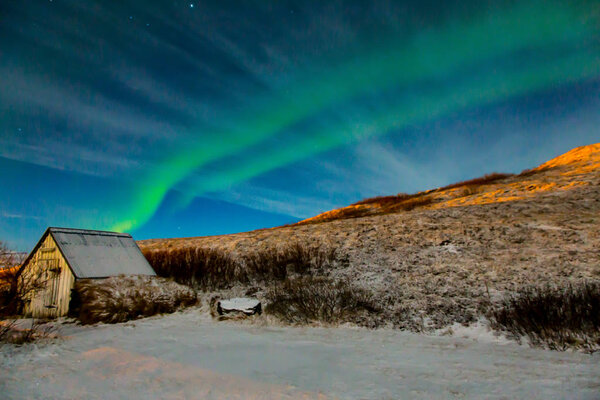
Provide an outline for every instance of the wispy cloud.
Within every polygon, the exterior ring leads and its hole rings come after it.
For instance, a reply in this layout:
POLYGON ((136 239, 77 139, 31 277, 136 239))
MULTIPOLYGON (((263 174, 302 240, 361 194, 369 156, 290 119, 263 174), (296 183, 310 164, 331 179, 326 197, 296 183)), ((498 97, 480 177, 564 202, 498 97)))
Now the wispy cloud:
POLYGON ((288 191, 265 188, 251 183, 244 183, 228 191, 209 195, 210 197, 241 205, 258 210, 287 215, 299 218, 306 218, 322 211, 334 208, 336 204, 322 197, 304 195, 300 193, 293 193, 288 191))
POLYGON ((38 220, 42 220, 42 217, 38 216, 30 215, 17 214, 11 213, 1 212, 0 214, 0 218, 12 219, 16 219, 23 220, 21 219, 38 220))
MULTIPOLYGON (((420 126, 479 108, 598 78, 597 36, 599 26, 593 12, 588 12, 594 1, 577 0, 577 4, 537 0, 486 2, 442 2, 434 10, 427 4, 388 1, 272 2, 237 3, 205 2, 192 9, 183 2, 86 2, 66 0, 21 5, 12 1, 2 5, 8 16, 0 23, 0 47, 3 53, 0 68, 0 156, 58 169, 111 178, 116 187, 124 180, 131 184, 110 203, 119 206, 115 230, 141 226, 153 216, 171 190, 184 190, 189 198, 209 195, 268 211, 304 217, 372 195, 421 190, 461 176, 463 170, 452 165, 463 157, 471 170, 479 168, 488 139, 470 147, 476 132, 462 142, 474 155, 439 136, 418 144, 431 147, 429 154, 418 154, 398 140, 391 145, 384 138, 414 125, 420 126)), ((90 189, 90 198, 110 196, 90 189)), ((544 136, 540 131, 523 134, 544 136)))

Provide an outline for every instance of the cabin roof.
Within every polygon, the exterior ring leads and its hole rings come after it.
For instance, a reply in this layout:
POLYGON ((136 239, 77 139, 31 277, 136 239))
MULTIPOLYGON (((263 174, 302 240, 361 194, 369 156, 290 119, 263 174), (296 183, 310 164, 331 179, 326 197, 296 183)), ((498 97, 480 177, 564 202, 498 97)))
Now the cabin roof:
POLYGON ((154 271, 145 258, 130 234, 103 231, 63 228, 49 227, 23 264, 24 268, 32 256, 38 249, 48 234, 52 236, 65 260, 76 278, 82 279, 87 278, 102 278, 119 275, 156 275, 154 271))

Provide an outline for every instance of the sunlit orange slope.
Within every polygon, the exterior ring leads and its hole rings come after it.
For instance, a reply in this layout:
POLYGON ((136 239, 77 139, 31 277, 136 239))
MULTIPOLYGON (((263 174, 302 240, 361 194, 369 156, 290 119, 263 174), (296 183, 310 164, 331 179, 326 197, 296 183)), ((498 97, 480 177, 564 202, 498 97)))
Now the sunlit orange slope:
POLYGON ((299 222, 298 224, 314 223, 388 213, 409 211, 415 209, 434 209, 511 201, 529 198, 551 191, 569 190, 586 185, 597 184, 600 176, 600 143, 576 148, 545 163, 531 170, 527 170, 518 175, 502 174, 491 174, 480 178, 410 195, 403 194, 367 199, 349 206, 325 212, 314 217, 299 222))
POLYGON ((566 167, 569 169, 568 173, 573 174, 579 174, 591 172, 600 168, 600 143, 599 143, 586 146, 578 147, 543 164, 536 168, 536 170, 541 170, 559 167, 566 167))

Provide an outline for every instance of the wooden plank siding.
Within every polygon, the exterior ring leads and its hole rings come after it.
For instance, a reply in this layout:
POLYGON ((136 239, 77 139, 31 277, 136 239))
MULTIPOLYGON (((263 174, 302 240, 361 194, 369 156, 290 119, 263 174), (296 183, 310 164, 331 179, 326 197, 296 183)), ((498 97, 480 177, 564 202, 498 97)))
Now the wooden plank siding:
POLYGON ((31 294, 28 300, 25 304, 24 315, 37 318, 53 318, 67 315, 71 296, 71 290, 75 282, 75 278, 66 261, 57 246, 51 234, 48 234, 42 243, 31 257, 23 272, 24 276, 24 281, 32 280, 36 280, 44 284, 44 288, 31 294))

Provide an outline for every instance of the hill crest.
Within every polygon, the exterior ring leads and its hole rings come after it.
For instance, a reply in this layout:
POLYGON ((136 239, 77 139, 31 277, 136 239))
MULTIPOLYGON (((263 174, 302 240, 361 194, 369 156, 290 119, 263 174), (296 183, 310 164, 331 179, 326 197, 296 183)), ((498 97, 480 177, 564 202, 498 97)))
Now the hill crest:
POLYGON ((398 212, 410 211, 416 208, 425 209, 435 209, 451 207, 494 203, 526 199, 548 191, 572 189, 590 183, 586 175, 600 170, 600 143, 575 148, 546 162, 535 168, 524 171, 518 175, 497 173, 493 173, 477 178, 413 194, 400 194, 366 199, 342 208, 331 210, 301 221, 294 225, 299 225, 398 212))

